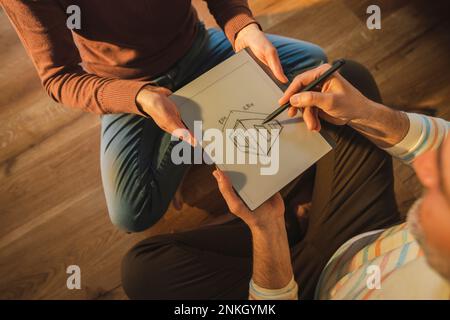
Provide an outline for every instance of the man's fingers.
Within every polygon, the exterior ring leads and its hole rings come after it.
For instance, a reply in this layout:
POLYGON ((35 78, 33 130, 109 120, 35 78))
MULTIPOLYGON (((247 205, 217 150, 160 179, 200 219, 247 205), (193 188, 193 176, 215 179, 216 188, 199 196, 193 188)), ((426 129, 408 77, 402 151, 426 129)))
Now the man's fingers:
POLYGON ((279 103, 280 105, 284 105, 285 103, 289 102, 290 97, 294 94, 298 92, 302 87, 303 79, 302 75, 300 75, 296 77, 289 86, 284 93, 283 97, 279 99, 279 103))
POLYGON ((326 110, 332 107, 333 103, 333 94, 329 93, 316 92, 312 91, 307 91, 309 92, 304 92, 293 95, 290 99, 290 104, 294 107, 303 108, 312 107, 316 106, 322 109, 326 110))
POLYGON ((278 54, 275 48, 272 47, 272 49, 269 49, 267 54, 268 58, 267 57, 268 65, 269 67, 275 76, 279 81, 283 83, 287 83, 288 79, 284 73, 281 63, 280 58, 279 60, 278 54))
POLYGON ((284 104, 288 102, 291 96, 299 92, 303 88, 310 84, 328 70, 332 66, 328 64, 324 64, 314 69, 309 70, 301 74, 294 78, 294 79, 288 88, 285 92, 283 96, 279 101, 280 105, 284 104))
POLYGON ((315 120, 312 114, 311 109, 313 108, 306 108, 303 113, 303 119, 308 129, 308 130, 312 131, 314 129, 315 125, 315 120))
POLYGON ((220 191, 222 194, 229 207, 236 207, 242 203, 242 202, 239 198, 235 193, 232 187, 231 183, 228 178, 223 172, 219 170, 214 170, 213 174, 216 179, 217 180, 220 191))
POLYGON ((292 107, 291 106, 288 110, 288 116, 292 118, 296 116, 298 111, 298 108, 292 107))
POLYGON ((315 131, 319 132, 321 129, 321 124, 319 114, 319 110, 321 110, 316 107, 311 108, 313 109, 313 113, 316 120, 316 125, 314 129, 315 131))
POLYGON ((239 197, 238 197, 233 189, 231 184, 228 178, 224 173, 219 170, 214 170, 213 174, 216 179, 218 183, 219 189, 225 200, 231 212, 236 215, 240 217, 244 216, 250 213, 248 209, 239 197))
POLYGON ((311 131, 319 131, 320 129, 320 122, 318 116, 317 108, 313 107, 306 107, 303 113, 303 118, 306 124, 308 129, 311 131))

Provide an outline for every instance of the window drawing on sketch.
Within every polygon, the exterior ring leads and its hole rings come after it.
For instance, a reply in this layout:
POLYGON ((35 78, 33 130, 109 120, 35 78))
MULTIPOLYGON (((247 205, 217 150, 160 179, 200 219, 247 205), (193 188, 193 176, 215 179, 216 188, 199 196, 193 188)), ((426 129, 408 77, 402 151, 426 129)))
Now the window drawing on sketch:
POLYGON ((270 153, 272 147, 278 138, 283 128, 279 121, 275 120, 265 124, 261 123, 269 114, 258 113, 243 111, 230 111, 222 129, 225 134, 227 129, 232 129, 231 133, 228 136, 234 143, 238 150, 245 153, 268 156, 270 153), (260 138, 268 142, 264 144, 260 143, 260 138))

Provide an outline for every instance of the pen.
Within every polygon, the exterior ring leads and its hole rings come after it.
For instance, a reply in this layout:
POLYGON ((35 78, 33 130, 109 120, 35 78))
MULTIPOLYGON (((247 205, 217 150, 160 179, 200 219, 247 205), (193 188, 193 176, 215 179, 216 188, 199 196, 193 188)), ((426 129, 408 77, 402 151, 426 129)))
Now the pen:
MULTIPOLYGON (((334 73, 338 70, 345 64, 345 60, 341 59, 340 59, 333 63, 332 67, 328 70, 322 75, 314 81, 300 91, 301 92, 310 91, 320 84, 324 82, 326 80, 334 73)), ((266 117, 262 124, 264 124, 268 123, 274 119, 280 114, 286 110, 290 107, 290 103, 288 101, 287 103, 281 106, 272 113, 266 117)))

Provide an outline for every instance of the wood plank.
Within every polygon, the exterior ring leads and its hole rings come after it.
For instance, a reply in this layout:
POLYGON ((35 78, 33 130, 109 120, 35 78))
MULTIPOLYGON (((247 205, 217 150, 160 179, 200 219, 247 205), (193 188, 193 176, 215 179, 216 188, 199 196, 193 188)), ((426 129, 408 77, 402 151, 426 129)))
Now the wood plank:
POLYGON ((421 36, 413 39, 397 51, 396 55, 390 55, 378 61, 376 67, 379 71, 375 73, 381 90, 388 104, 396 106, 403 106, 405 110, 411 107, 448 107, 450 104, 450 99, 448 95, 436 95, 441 91, 450 88, 450 76, 441 70, 450 70, 450 59, 448 59, 448 54, 450 47, 450 36, 448 24, 441 23, 431 28, 421 36), (439 61, 439 63, 429 63, 432 61, 439 61), (419 62, 423 57, 427 58, 419 62), (436 100, 439 96, 440 101, 436 100))
POLYGON ((52 299, 63 296, 67 298, 97 298, 104 293, 117 287, 120 283, 120 261, 125 253, 137 240, 141 239, 146 235, 128 235, 114 228, 108 220, 103 204, 97 200, 102 196, 101 187, 86 193, 49 221, 36 227, 22 238, 20 242, 2 248, 2 281, 0 287, 0 294, 2 298, 32 298, 36 299, 45 298, 52 299), (80 266, 82 274, 82 290, 68 290, 66 286, 66 267, 73 264, 80 266), (4 263, 20 260, 20 269, 14 263, 4 263), (39 260, 39 268, 36 270, 36 264, 39 260))
POLYGON ((0 223, 0 234, 8 233, 13 229, 50 209, 54 206, 69 200, 84 190, 100 186, 99 155, 99 129, 97 120, 94 116, 86 114, 81 118, 79 122, 75 122, 64 130, 55 134, 49 139, 24 153, 13 162, 2 163, 0 172, 2 181, 0 185, 0 201, 2 209, 1 218, 9 223, 0 223), (85 132, 77 134, 81 127, 85 132))

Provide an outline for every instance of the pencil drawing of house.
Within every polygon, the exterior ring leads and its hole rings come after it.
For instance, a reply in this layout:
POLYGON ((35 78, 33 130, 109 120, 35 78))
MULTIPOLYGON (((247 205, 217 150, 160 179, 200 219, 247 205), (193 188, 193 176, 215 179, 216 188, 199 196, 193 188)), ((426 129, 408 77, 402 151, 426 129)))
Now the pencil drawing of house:
POLYGON ((276 119, 263 125, 263 122, 268 114, 250 112, 233 110, 229 114, 223 126, 223 130, 234 143, 237 149, 248 154, 264 155, 265 156, 269 155, 272 147, 278 139, 283 127, 276 119), (262 143, 261 141, 265 141, 267 143, 262 143))

